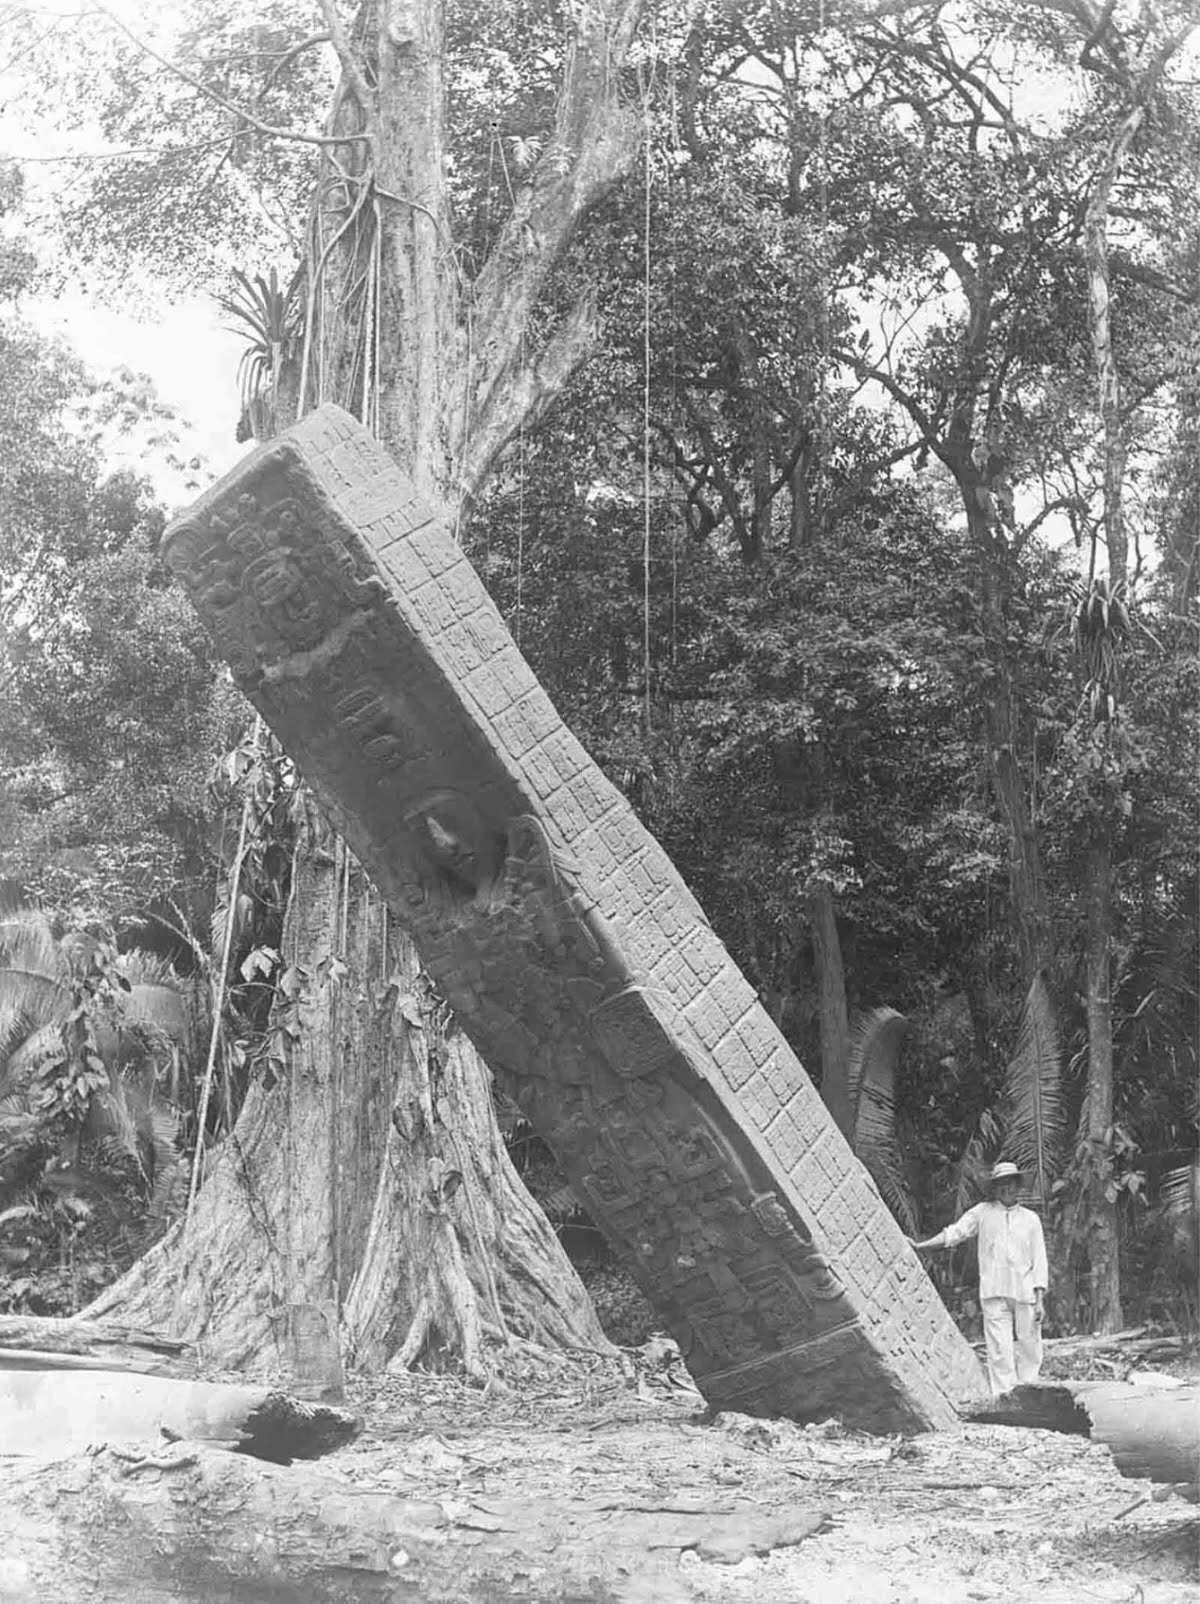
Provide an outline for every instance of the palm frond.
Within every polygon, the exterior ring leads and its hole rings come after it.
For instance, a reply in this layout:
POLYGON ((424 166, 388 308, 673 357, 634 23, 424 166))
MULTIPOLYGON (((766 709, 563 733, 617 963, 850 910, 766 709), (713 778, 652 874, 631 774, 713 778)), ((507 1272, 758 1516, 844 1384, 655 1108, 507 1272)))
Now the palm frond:
POLYGON ((7 1089, 0 1093, 0 1120, 20 1118, 34 1113, 34 1100, 28 1087, 18 1089, 7 1089))
POLYGON ((37 1146, 45 1134, 47 1123, 43 1115, 36 1110, 30 1092, 26 1089, 21 1091, 11 1091, 0 1096, 0 1154, 9 1159, 15 1150, 37 1146))
POLYGON ((69 964, 46 916, 36 909, 15 908, 0 916, 0 1082, 13 1083, 29 1059, 28 1044, 48 1026, 57 1027, 68 1015, 73 1004, 69 964))
POLYGON ((179 1156, 178 1141, 182 1123, 181 1116, 177 1109, 156 1098, 149 1103, 143 1122, 143 1134, 152 1149, 155 1175, 172 1166, 179 1156))
POLYGON ((10 963, 0 967, 0 1045, 24 1020, 34 1029, 44 1023, 66 1017, 72 1005, 71 989, 60 980, 37 969, 32 969, 10 963))
POLYGON ((856 1014, 851 1027, 847 1066, 847 1081, 853 1115, 852 1127, 857 1141, 860 1118, 872 1119, 869 1105, 888 1106, 894 1101, 895 1075, 904 1036, 908 1028, 908 1020, 895 1009, 879 1007, 856 1014))
POLYGON ((165 1157, 161 1168, 157 1168, 147 1211, 147 1229, 153 1235, 163 1229, 176 1209, 181 1213, 186 1200, 189 1170, 185 1155, 176 1148, 168 1161, 165 1157))
POLYGON ((70 972, 64 953, 44 916, 27 910, 0 919, 0 1037, 6 1027, 6 1020, 25 1012, 40 1023, 70 1007, 70 972))
POLYGON ((117 1080, 93 1099, 92 1116, 105 1128, 98 1144, 110 1162, 124 1160, 133 1161, 148 1182, 139 1145, 138 1115, 139 1111, 124 1082, 117 1080))
POLYGON ((998 1111, 989 1108, 981 1114, 975 1133, 969 1141, 959 1164, 955 1201, 956 1216, 962 1214, 986 1193, 988 1173, 999 1155, 1003 1143, 1004 1133, 998 1111))
POLYGON ((130 985, 122 999, 122 1023, 147 1038, 153 1046, 177 1054, 179 1050, 189 1051, 193 1031, 192 1019, 196 987, 194 982, 181 976, 166 958, 139 948, 134 948, 120 955, 117 967, 130 985))
POLYGON ((582 1206, 576 1193, 570 1185, 563 1185, 553 1189, 539 1199, 539 1205, 551 1223, 557 1226, 589 1220, 586 1210, 582 1206))
POLYGON ((883 1198, 905 1230, 914 1235, 918 1227, 918 1212, 904 1173, 897 1132, 895 1105, 895 1084, 901 1046, 908 1027, 907 1019, 892 1008, 880 1007, 859 1014, 852 1025, 847 1068, 847 1077, 853 1114, 852 1131, 854 1151, 871 1174, 883 1198))
POLYGON ((57 1030, 59 1021, 45 1021, 33 1010, 17 1006, 13 1007, 0 1007, 0 1091, 15 1083, 19 1075, 22 1062, 28 1062, 28 1053, 24 1051, 31 1038, 50 1025, 57 1030))
POLYGON ((5 912, 0 918, 0 963, 19 955, 19 960, 28 966, 43 968, 52 973, 58 972, 62 966, 60 948, 49 920, 40 910, 29 908, 16 908, 5 912))
POLYGON ((138 982, 132 985, 130 991, 124 996, 122 1012, 124 1020, 130 1024, 179 1044, 187 1043, 190 1031, 186 992, 178 986, 138 982))
POLYGON ((117 964, 119 971, 131 984, 168 985, 179 991, 185 990, 187 982, 178 973, 169 959, 140 947, 131 947, 118 955, 117 964))
POLYGON ((1140 933, 1120 982, 1116 1001, 1123 1056, 1128 1062, 1141 1055, 1150 1060, 1178 1057, 1194 1071, 1197 1059, 1197 1045, 1194 1028, 1198 1002, 1196 928, 1191 916, 1174 912, 1151 917, 1148 927, 1140 933))
POLYGON ((3 1081, 6 1088, 20 1089, 29 1087, 38 1080, 48 1063, 60 1061, 66 1052, 61 1022, 52 1022, 42 1025, 28 1034, 9 1056, 3 1068, 3 1081))
POLYGON ((1185 1220, 1200 1212, 1200 1161, 1166 1172, 1162 1177, 1159 1189, 1159 1202, 1164 1217, 1171 1220, 1185 1220))
POLYGON ((1014 1054, 1007 1068, 1001 1102, 1005 1155, 1019 1165, 1043 1205, 1049 1201, 1052 1185, 1057 1176, 1066 1129, 1061 1052, 1053 1004, 1043 978, 1039 975, 1032 982, 1023 1005, 1014 1054))

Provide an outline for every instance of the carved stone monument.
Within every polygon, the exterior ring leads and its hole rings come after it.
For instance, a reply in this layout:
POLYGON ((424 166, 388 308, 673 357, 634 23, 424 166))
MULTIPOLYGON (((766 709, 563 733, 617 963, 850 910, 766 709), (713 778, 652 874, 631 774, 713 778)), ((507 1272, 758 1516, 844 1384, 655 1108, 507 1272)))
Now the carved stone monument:
POLYGON ((916 1430, 952 1422, 956 1403, 980 1396, 980 1369, 865 1171, 853 1156, 804 1072, 663 851, 561 721, 438 511, 424 503, 381 447, 346 412, 327 406, 249 456, 166 531, 164 552, 228 663, 418 945, 424 963, 478 1047, 551 1147, 581 1200, 680 1344, 693 1377, 712 1407, 805 1420, 833 1414, 874 1430, 916 1430))

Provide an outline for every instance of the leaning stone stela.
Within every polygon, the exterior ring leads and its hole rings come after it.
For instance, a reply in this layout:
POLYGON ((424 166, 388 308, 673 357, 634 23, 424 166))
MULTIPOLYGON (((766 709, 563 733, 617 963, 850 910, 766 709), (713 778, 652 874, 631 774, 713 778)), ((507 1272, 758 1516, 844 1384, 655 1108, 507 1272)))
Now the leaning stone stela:
POLYGON ((980 1396, 980 1366, 798 1062, 663 851, 560 720, 437 509, 425 504, 379 445, 342 410, 326 406, 249 456, 166 531, 164 552, 234 673, 417 943, 423 961, 482 1053, 552 1148, 578 1195, 680 1344, 697 1384, 712 1407, 809 1419, 836 1413, 851 1425, 890 1432, 950 1424, 957 1403, 980 1396))

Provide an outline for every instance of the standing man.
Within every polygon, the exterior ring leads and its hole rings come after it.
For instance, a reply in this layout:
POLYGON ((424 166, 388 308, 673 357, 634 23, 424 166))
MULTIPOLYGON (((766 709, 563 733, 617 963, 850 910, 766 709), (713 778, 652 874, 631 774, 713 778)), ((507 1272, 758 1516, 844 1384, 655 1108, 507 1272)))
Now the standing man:
POLYGON ((991 1170, 989 1199, 972 1207, 958 1220, 928 1240, 911 1243, 917 1250, 951 1247, 972 1237, 978 1237, 980 1294, 989 1378, 993 1396, 998 1397, 1020 1383, 1037 1381, 1042 1358, 1041 1330, 1048 1273, 1042 1225, 1037 1215, 1017 1202, 1021 1187, 1021 1170, 1011 1162, 1001 1161, 991 1170))

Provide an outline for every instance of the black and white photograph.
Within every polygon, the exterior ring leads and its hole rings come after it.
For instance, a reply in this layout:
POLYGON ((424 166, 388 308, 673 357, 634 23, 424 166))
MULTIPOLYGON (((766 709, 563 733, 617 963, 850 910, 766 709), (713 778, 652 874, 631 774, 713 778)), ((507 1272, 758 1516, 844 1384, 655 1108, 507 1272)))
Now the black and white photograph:
POLYGON ((0 1604, 1195 1604, 1200 1565, 1200 0, 0 0, 0 1604))

